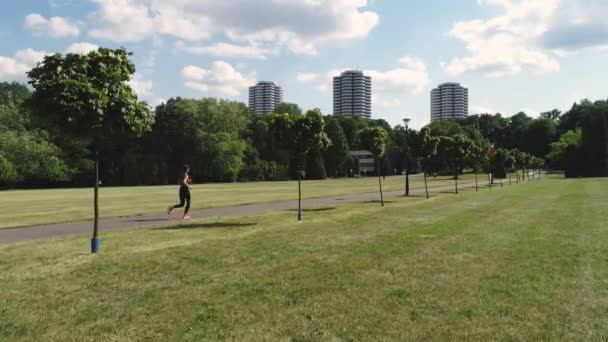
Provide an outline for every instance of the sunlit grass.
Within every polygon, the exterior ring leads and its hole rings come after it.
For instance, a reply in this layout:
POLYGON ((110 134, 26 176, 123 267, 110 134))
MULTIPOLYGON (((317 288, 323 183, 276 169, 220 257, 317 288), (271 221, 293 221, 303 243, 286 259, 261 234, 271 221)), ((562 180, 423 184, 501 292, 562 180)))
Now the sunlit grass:
POLYGON ((351 204, 307 212, 303 223, 295 223, 291 211, 256 216, 198 221, 174 228, 137 230, 102 236, 102 254, 95 256, 87 254, 88 236, 27 243, 0 248, 0 340, 173 340, 178 341, 225 340, 604 340, 608 334, 608 266, 606 262, 608 246, 608 179, 566 180, 548 179, 490 191, 465 190, 461 195, 437 194, 427 201, 421 198, 395 198, 383 209, 373 204, 351 204))

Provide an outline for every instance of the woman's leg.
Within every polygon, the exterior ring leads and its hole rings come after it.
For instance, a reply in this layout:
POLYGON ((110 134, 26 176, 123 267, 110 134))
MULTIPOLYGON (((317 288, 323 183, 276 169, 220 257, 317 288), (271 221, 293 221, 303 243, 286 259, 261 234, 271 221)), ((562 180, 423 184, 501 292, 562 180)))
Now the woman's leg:
POLYGON ((184 197, 185 199, 186 204, 185 205, 184 215, 187 215, 189 211, 191 202, 191 196, 190 191, 187 191, 187 192, 184 197))
POLYGON ((183 191, 181 189, 179 195, 180 203, 175 205, 172 207, 173 209, 178 208, 183 208, 186 202, 186 193, 183 191))

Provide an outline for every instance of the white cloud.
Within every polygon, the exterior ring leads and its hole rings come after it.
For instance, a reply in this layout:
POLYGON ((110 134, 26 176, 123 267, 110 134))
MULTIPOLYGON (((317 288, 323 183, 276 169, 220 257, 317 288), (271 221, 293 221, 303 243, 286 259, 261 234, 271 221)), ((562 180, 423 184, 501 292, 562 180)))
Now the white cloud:
POLYGON ((372 70, 364 70, 367 75, 372 77, 372 88, 379 91, 393 90, 400 91, 407 91, 416 94, 422 93, 430 83, 430 78, 425 63, 417 57, 405 56, 400 59, 400 64, 397 68, 384 71, 372 70))
POLYGON ((209 69, 206 69, 191 65, 182 69, 181 75, 185 82, 186 87, 200 92, 206 95, 233 96, 238 96, 242 90, 247 88, 255 83, 255 75, 243 75, 230 64, 223 61, 215 61, 209 69))
POLYGON ((310 82, 316 80, 318 77, 318 75, 314 73, 306 72, 298 72, 296 76, 296 79, 301 82, 310 82))
POLYGON ((153 85, 152 81, 145 79, 140 73, 135 73, 131 78, 131 79, 128 83, 138 96, 140 98, 144 99, 148 98, 152 96, 152 91, 153 85))
MULTIPOLYGON (((274 47, 284 47, 297 54, 316 54, 319 48, 325 45, 366 37, 378 24, 379 18, 375 12, 367 10, 368 0, 279 0, 267 1, 233 0, 216 1, 208 0, 178 0, 174 1, 154 0, 92 0, 97 6, 97 11, 90 16, 94 27, 88 34, 96 38, 119 42, 137 42, 153 38, 159 35, 167 35, 190 41, 198 41, 218 36, 227 37, 233 42, 247 43, 248 47, 268 44, 274 47)), ((241 46, 238 53, 244 53, 241 46)), ((236 49, 236 45, 229 48, 236 49)))
POLYGON ((183 51, 194 54, 203 55, 210 55, 218 57, 231 58, 245 58, 265 60, 272 55, 276 55, 279 51, 275 48, 268 48, 252 45, 238 45, 221 42, 206 46, 192 45, 194 46, 188 46, 182 41, 178 41, 175 46, 183 51))
POLYGON ((76 23, 73 22, 69 19, 55 16, 48 19, 41 15, 36 13, 28 15, 25 19, 25 27, 31 30, 36 35, 47 35, 53 38, 59 39, 57 38, 75 37, 79 35, 80 31, 76 23))
POLYGON ((442 67, 451 75, 458 75, 468 72, 480 72, 490 77, 499 77, 507 75, 514 75, 526 70, 540 74, 560 71, 560 64, 556 57, 563 57, 573 54, 582 49, 608 46, 608 23, 602 14, 608 12, 608 2, 601 0, 477 0, 480 5, 501 6, 503 12, 499 15, 486 20, 475 20, 456 22, 448 35, 463 41, 470 55, 463 57, 457 57, 446 63, 442 63, 442 67))
POLYGON ((84 42, 80 42, 78 43, 74 43, 69 46, 68 47, 65 51, 65 53, 86 54, 90 52, 98 49, 100 47, 95 44, 84 42))
POLYGON ((95 38, 123 43, 134 42, 138 42, 153 37, 156 29, 156 25, 150 17, 149 7, 139 1, 123 0, 91 0, 99 6, 98 11, 91 15, 91 20, 95 23, 95 27, 89 32, 90 36, 95 38))
POLYGON ((20 50, 15 53, 14 57, 6 57, 0 56, 0 81, 15 81, 22 82, 26 81, 26 72, 30 70, 48 54, 46 51, 40 51, 29 48, 28 49, 20 50))
POLYGON ((384 98, 384 97, 377 94, 373 94, 375 95, 372 95, 372 103, 376 106, 382 108, 393 108, 398 107, 401 105, 401 101, 397 98, 384 98))

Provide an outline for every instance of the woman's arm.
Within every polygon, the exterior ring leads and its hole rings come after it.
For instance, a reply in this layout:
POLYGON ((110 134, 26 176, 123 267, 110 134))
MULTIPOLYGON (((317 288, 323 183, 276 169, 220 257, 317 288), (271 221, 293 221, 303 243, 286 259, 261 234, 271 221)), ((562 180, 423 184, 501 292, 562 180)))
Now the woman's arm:
POLYGON ((182 184, 186 186, 190 189, 192 189, 192 187, 190 185, 190 177, 186 172, 184 175, 183 182, 182 184))

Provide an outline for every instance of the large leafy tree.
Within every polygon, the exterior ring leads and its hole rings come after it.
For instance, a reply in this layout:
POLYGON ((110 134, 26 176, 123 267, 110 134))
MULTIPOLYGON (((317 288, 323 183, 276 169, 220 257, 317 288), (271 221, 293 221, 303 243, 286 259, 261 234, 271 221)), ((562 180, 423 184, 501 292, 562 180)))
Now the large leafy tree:
POLYGON ((441 137, 438 149, 439 148, 446 161, 448 166, 454 175, 455 187, 455 192, 458 193, 458 181, 459 175, 463 173, 464 169, 467 165, 472 146, 472 141, 464 135, 460 134, 453 137, 441 137))
POLYGON ((380 158, 385 155, 387 141, 389 136, 387 132, 384 128, 378 127, 369 127, 360 132, 360 142, 362 147, 370 151, 376 160, 376 172, 378 176, 379 188, 380 194, 381 204, 384 208, 384 201, 383 197, 381 176, 380 167, 380 158))
POLYGON ((559 140, 551 144, 551 148, 550 153, 546 156, 550 161, 550 166, 556 169, 565 170, 566 166, 566 152, 570 146, 574 146, 575 148, 579 148, 581 144, 582 138, 582 131, 580 128, 573 131, 568 131, 563 134, 559 139, 559 140))
POLYGON ((479 190, 478 179, 478 173, 482 171, 485 167, 488 161, 487 159, 489 146, 488 148, 486 141, 481 140, 472 141, 470 146, 470 150, 466 160, 465 164, 472 169, 475 179, 475 187, 477 192, 479 190))
MULTIPOLYGON (((147 103, 141 102, 127 83, 135 72, 135 66, 130 60, 130 53, 121 48, 116 50, 101 48, 86 54, 56 54, 48 56, 27 74, 34 89, 32 103, 41 117, 55 126, 62 128, 65 133, 76 137, 90 139, 94 153, 96 174, 98 176, 99 162, 98 151, 108 139, 118 132, 129 131, 139 136, 149 129, 154 121, 154 115, 147 103)), ((92 243, 92 252, 98 252, 98 220, 99 216, 98 197, 99 178, 96 176, 94 195, 94 229, 92 243)))
POLYGON ((273 115, 271 119, 271 127, 275 135, 276 140, 282 143, 283 147, 290 151, 294 157, 292 162, 295 170, 298 181, 298 221, 302 220, 301 199, 301 181, 305 176, 306 164, 306 156, 309 151, 317 149, 321 151, 325 150, 331 143, 324 130, 325 124, 323 116, 320 110, 315 109, 307 111, 304 115, 278 114, 273 115))
POLYGON ((347 172, 346 165, 350 156, 349 152, 349 148, 342 128, 336 119, 332 118, 327 118, 327 123, 325 127, 325 131, 328 137, 331 142, 331 146, 328 147, 323 154, 325 163, 325 167, 327 174, 331 177, 345 176, 347 172))

